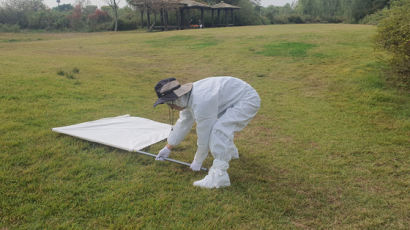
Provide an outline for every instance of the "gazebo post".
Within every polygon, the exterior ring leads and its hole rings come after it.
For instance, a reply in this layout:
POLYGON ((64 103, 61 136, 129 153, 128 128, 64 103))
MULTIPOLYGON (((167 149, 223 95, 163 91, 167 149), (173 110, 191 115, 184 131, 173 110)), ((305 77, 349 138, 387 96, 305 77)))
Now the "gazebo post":
POLYGON ((180 29, 184 29, 184 9, 182 6, 180 9, 180 29))
POLYGON ((214 26, 214 10, 212 7, 211 12, 211 16, 212 14, 211 21, 211 25, 214 26))
POLYGON ((205 9, 201 8, 201 23, 199 23, 203 25, 204 23, 204 10, 205 9))
POLYGON ((217 25, 221 24, 220 23, 220 9, 218 9, 217 12, 217 25))
POLYGON ((228 26, 228 19, 227 21, 228 17, 228 10, 227 9, 224 10, 225 12, 224 11, 225 15, 225 26, 228 26))
POLYGON ((178 8, 175 9, 176 19, 177 29, 179 29, 180 24, 180 20, 178 8))
POLYGON ((234 10, 232 8, 231 10, 231 21, 233 26, 234 24, 234 15, 233 14, 234 10))
POLYGON ((188 21, 188 28, 190 28, 191 18, 190 17, 191 11, 190 13, 190 8, 187 8, 186 14, 188 21))

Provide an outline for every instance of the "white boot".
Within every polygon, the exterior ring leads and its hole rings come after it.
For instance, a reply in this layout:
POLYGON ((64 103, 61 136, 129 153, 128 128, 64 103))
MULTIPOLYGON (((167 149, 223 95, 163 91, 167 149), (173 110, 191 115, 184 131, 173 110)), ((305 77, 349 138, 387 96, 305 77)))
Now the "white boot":
POLYGON ((204 188, 218 188, 223 187, 230 186, 230 181, 229 176, 227 172, 229 165, 227 162, 215 159, 213 163, 213 165, 210 169, 208 175, 203 178, 202 180, 196 181, 192 185, 197 186, 204 188))

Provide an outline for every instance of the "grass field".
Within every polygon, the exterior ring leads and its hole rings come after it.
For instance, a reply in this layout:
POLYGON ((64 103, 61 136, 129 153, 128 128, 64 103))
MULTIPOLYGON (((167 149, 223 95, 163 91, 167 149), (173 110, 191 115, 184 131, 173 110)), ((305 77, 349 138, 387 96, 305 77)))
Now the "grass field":
MULTIPOLYGON (((38 33, 0 34, 0 229, 93 229, 97 228, 136 229, 408 229, 410 222, 409 184, 410 180, 410 99, 408 93, 391 87, 384 79, 386 66, 379 57, 385 55, 374 51, 371 39, 377 29, 371 25, 287 25, 240 27, 148 33, 137 32, 52 34, 38 33), (158 80, 168 77, 177 77, 182 83, 220 75, 234 76, 249 82, 259 93, 262 100, 261 108, 255 119, 235 137, 241 159, 232 161, 229 171, 232 187, 216 190, 204 190, 192 186, 193 182, 205 176, 205 172, 191 172, 188 167, 166 162, 156 162, 152 158, 53 133, 50 128, 108 117, 129 114, 168 123, 168 109, 164 106, 152 107, 156 97, 153 88, 158 80)), ((194 129, 170 157, 187 162, 192 161, 196 148, 196 135, 194 129)), ((165 144, 160 142, 147 150, 155 154, 165 144)), ((213 158, 209 156, 204 166, 209 167, 213 158)))

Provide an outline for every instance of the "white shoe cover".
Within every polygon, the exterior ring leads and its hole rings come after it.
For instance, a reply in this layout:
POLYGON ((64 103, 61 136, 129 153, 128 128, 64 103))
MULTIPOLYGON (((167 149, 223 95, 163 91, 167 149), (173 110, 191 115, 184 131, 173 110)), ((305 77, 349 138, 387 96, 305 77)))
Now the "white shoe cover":
POLYGON ((218 188, 223 187, 230 186, 230 181, 229 176, 227 172, 229 165, 228 163, 220 160, 215 159, 213 163, 213 165, 210 169, 208 175, 204 178, 202 180, 196 181, 192 185, 197 186, 204 188, 218 188))
POLYGON ((219 169, 213 169, 211 168, 207 176, 201 180, 197 181, 196 180, 193 184, 194 186, 198 186, 204 188, 210 188, 208 189, 214 188, 218 188, 223 187, 230 186, 230 181, 229 176, 227 172, 219 169))

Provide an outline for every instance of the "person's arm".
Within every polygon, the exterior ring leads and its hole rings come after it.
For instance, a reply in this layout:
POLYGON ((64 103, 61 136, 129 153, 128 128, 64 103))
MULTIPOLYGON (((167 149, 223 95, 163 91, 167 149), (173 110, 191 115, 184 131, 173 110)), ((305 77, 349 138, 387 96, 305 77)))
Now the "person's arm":
POLYGON ((173 147, 179 144, 185 137, 192 127, 194 120, 192 114, 188 109, 185 109, 180 112, 180 114, 179 118, 174 126, 171 131, 168 137, 168 142, 164 148, 160 150, 156 158, 156 160, 163 160, 169 156, 173 147))
POLYGON ((179 118, 176 123, 173 127, 171 131, 167 140, 168 142, 167 147, 170 149, 177 145, 184 139, 191 129, 193 125, 194 121, 191 111, 187 109, 185 109, 180 112, 180 114, 179 118))

